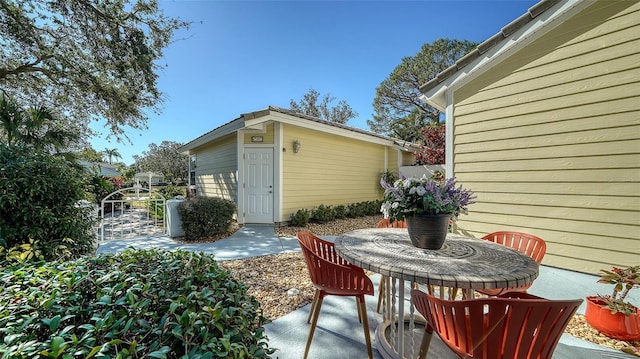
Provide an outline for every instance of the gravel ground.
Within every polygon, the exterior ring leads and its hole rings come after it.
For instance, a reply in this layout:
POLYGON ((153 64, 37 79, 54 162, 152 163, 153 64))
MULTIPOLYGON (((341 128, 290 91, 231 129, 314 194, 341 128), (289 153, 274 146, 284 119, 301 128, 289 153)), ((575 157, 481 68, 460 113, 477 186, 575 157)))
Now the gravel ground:
MULTIPOLYGON (((263 309, 263 315, 273 321, 312 302, 314 289, 309 278, 305 262, 301 253, 285 253, 280 254, 245 259, 219 262, 221 266, 231 271, 234 276, 249 286, 249 293, 257 298, 263 309)), ((381 216, 371 216, 355 219, 338 220, 325 224, 309 223, 307 227, 302 228, 292 227, 283 227, 275 229, 279 236, 295 236, 299 230, 307 230, 318 235, 338 235, 347 231, 363 228, 375 227, 381 216)), ((581 315, 575 315, 565 331, 576 337, 640 357, 640 341, 632 342, 618 341, 605 336, 589 326, 581 315)))

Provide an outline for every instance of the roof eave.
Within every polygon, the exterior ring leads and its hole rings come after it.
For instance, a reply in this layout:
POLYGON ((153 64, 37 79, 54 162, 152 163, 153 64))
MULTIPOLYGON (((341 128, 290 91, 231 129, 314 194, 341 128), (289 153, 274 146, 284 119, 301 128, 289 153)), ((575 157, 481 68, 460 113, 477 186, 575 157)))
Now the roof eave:
POLYGON ((447 107, 447 92, 456 88, 467 82, 472 78, 511 55, 525 43, 529 43, 534 39, 553 28, 549 23, 556 23, 558 18, 567 17, 583 9, 596 0, 543 0, 530 8, 527 12, 504 27, 496 34, 481 44, 454 64, 420 87, 422 93, 421 98, 429 104, 442 111, 447 107), (547 11, 553 9, 551 13, 547 11))
POLYGON ((267 121, 276 120, 280 122, 316 130, 322 128, 323 132, 336 134, 342 136, 379 144, 390 146, 409 151, 413 148, 420 148, 415 144, 406 142, 390 137, 374 133, 361 129, 327 121, 298 113, 294 113, 290 110, 272 106, 270 106, 266 109, 243 114, 238 118, 215 129, 189 142, 178 149, 182 154, 189 154, 193 150, 215 140, 233 133, 237 131, 263 125, 267 121))
POLYGON ((190 154, 190 151, 194 149, 217 139, 233 133, 240 129, 244 127, 244 120, 242 116, 236 119, 222 125, 200 136, 180 147, 178 151, 183 154, 190 154))

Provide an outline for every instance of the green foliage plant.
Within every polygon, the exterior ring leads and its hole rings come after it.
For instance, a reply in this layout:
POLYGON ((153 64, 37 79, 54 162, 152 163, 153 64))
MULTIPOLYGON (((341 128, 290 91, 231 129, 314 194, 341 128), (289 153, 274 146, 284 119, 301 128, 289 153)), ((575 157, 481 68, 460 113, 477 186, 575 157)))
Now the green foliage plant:
POLYGON ((20 147, 9 148, 0 143, 0 237, 4 242, 3 253, 7 253, 9 249, 30 243, 38 252, 40 257, 46 260, 58 259, 61 254, 66 253, 66 257, 74 257, 94 252, 96 238, 94 230, 95 219, 92 207, 80 205, 85 198, 85 188, 84 175, 79 167, 60 156, 33 152, 20 147))
POLYGON ((373 200, 371 201, 367 201, 360 203, 363 207, 363 211, 364 215, 369 216, 375 215, 380 213, 380 209, 381 207, 383 202, 380 200, 373 200))
POLYGON ((333 208, 334 216, 335 219, 343 219, 347 217, 348 210, 346 205, 338 205, 333 208))
POLYGON ((165 198, 166 199, 171 199, 177 196, 185 196, 186 194, 186 187, 184 186, 178 186, 171 184, 165 186, 158 189, 158 190, 165 198))
POLYGON ((306 226, 309 221, 310 217, 310 211, 306 209, 299 209, 299 210, 292 214, 290 218, 290 225, 296 227, 302 227, 306 226))
POLYGON ((325 205, 319 205, 319 206, 313 209, 312 212, 311 216, 314 221, 320 223, 326 223, 331 221, 335 218, 333 209, 331 206, 325 205))
POLYGON ((347 206, 348 211, 347 213, 347 217, 352 218, 356 218, 361 217, 365 215, 364 209, 361 203, 352 203, 347 206))
POLYGON ((600 279, 596 282, 600 283, 613 285, 613 290, 611 295, 599 295, 600 299, 606 304, 613 314, 620 312, 625 314, 625 316, 629 316, 633 313, 636 313, 637 309, 633 304, 625 301, 628 294, 632 288, 640 286, 640 265, 623 267, 615 267, 609 271, 610 270, 601 270, 600 279))
POLYGON ((5 358, 266 358, 275 351, 269 348, 263 326, 268 322, 262 315, 258 301, 247 293, 247 287, 233 278, 229 272, 219 268, 212 255, 182 251, 169 252, 158 250, 127 250, 122 253, 81 258, 77 260, 18 264, 0 261, 0 279, 4 284, 0 289, 0 357, 5 358))
POLYGON ((197 197, 185 200, 178 205, 178 212, 180 216, 186 240, 198 240, 221 234, 228 232, 233 222, 233 216, 236 210, 235 204, 228 200, 220 198, 202 197, 197 197))

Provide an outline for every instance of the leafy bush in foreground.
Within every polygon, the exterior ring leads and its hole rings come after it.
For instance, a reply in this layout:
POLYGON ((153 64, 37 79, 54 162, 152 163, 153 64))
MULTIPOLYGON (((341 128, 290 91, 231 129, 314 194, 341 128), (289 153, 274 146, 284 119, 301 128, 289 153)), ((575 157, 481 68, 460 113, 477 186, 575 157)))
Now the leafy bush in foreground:
POLYGON ((198 197, 185 200, 178 205, 178 210, 181 220, 186 240, 196 240, 216 235, 225 233, 230 229, 236 208, 234 203, 228 200, 220 198, 202 197, 198 197))
POLYGON ((34 151, 19 147, 9 148, 0 142, 0 248, 0 257, 4 257, 9 250, 25 246, 29 247, 31 251, 46 260, 56 260, 62 258, 75 258, 95 251, 95 234, 93 226, 95 221, 92 208, 80 206, 79 202, 85 198, 85 184, 82 171, 78 166, 62 157, 34 151))
POLYGON ((221 270, 210 255, 190 252, 136 251, 128 250, 123 253, 62 262, 16 264, 1 262, 0 280, 5 284, 0 290, 0 357, 15 358, 48 357, 55 358, 180 358, 267 358, 274 350, 268 348, 263 328, 266 320, 261 314, 257 300, 247 294, 247 287, 233 279, 229 272, 221 270))

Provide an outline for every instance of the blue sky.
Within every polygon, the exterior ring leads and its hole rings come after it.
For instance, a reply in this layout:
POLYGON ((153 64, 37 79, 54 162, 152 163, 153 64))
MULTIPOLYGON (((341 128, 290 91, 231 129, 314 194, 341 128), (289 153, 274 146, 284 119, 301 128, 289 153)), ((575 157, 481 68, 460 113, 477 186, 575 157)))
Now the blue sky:
MULTIPOLYGON (((367 1, 256 1, 159 0, 165 15, 193 22, 191 29, 175 33, 175 41, 167 48, 159 64, 165 67, 160 74, 159 89, 167 96, 160 115, 151 114, 147 130, 125 129, 132 143, 95 138, 90 141, 94 149, 117 148, 126 164, 133 164, 133 155, 141 155, 151 143, 159 144, 165 140, 185 143, 245 113, 263 109, 270 105, 288 107, 291 99, 299 100, 312 87, 323 95, 329 93, 338 100, 345 100, 360 115, 347 123, 351 126, 369 130, 366 122, 374 113, 372 104, 376 88, 405 57, 415 55, 422 45, 443 37, 481 42, 495 34, 504 26, 524 13, 538 1, 533 0, 483 1, 479 0, 367 1)), ((96 124, 95 129, 106 135, 106 130, 96 124)))

